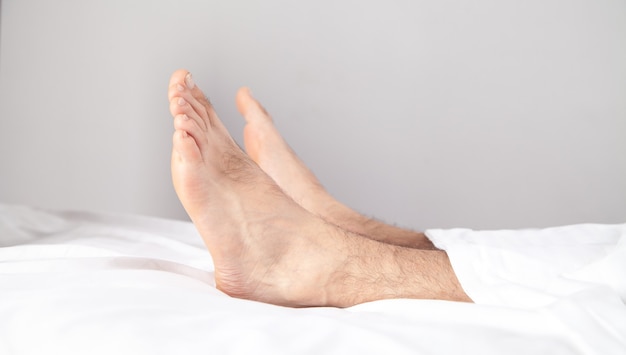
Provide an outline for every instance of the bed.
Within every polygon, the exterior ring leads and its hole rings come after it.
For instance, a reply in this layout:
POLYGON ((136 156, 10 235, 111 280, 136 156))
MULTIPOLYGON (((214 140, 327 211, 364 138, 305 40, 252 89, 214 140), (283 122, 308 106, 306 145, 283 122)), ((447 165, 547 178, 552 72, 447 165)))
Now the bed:
POLYGON ((478 247, 469 230, 431 230, 428 234, 437 245, 447 248, 463 286, 477 304, 430 300, 401 299, 376 301, 347 308, 313 308, 293 309, 228 297, 214 287, 212 259, 191 223, 150 217, 67 211, 52 211, 23 206, 0 204, 0 354, 418 354, 626 354, 626 225, 603 226, 579 225, 556 230, 561 239, 548 248, 538 239, 525 246, 519 246, 519 234, 531 231, 499 231, 479 233, 495 242, 478 247), (559 265, 585 263, 567 271, 568 281, 547 283, 556 270, 541 268, 542 259, 555 259, 554 254, 542 253, 555 245, 574 257, 570 260, 558 254, 559 265), (513 277, 510 271, 521 258, 510 250, 535 249, 535 267, 513 277), (579 250, 568 250, 562 238, 581 238, 590 231, 602 230, 606 238, 595 239, 579 250), (461 270, 472 268, 486 269, 481 280, 461 270), (503 250, 496 258, 487 250, 503 250), (541 283, 544 288, 530 287, 541 283))

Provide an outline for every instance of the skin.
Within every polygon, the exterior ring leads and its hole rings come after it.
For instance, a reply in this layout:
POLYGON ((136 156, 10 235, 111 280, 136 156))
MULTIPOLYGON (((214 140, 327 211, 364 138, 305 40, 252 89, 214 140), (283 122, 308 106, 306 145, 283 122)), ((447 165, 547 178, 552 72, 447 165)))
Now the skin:
POLYGON ((309 211, 338 226, 355 233, 383 242, 396 245, 422 249, 436 249, 424 233, 398 228, 364 216, 346 206, 335 199, 326 191, 315 176, 297 156, 280 134, 274 125, 271 117, 258 101, 252 97, 249 89, 243 88, 238 91, 236 98, 237 108, 247 122, 244 131, 244 143, 248 154, 283 190, 299 204, 309 211))
MULTIPOLYGON (((248 121, 246 128, 246 145, 252 158, 238 147, 223 125, 210 103, 185 70, 177 70, 171 77, 168 93, 175 130, 173 137, 172 174, 174 186, 179 198, 203 239, 214 261, 217 288, 232 296, 285 306, 325 306, 346 307, 369 301, 390 298, 420 298, 471 301, 461 288, 444 251, 412 248, 381 242, 388 237, 365 237, 359 233, 358 216, 346 216, 346 229, 336 226, 342 224, 342 212, 322 217, 315 210, 324 203, 331 203, 327 197, 316 198, 313 193, 303 194, 299 187, 282 187, 258 165, 263 164, 279 180, 289 176, 270 166, 272 148, 263 142, 277 142, 277 133, 269 140, 262 138, 272 121, 252 114, 256 110, 264 111, 245 89, 240 90, 237 99, 238 106, 248 121)), ((292 169, 299 174, 310 174, 301 186, 310 186, 318 180, 297 160, 303 169, 292 169)))

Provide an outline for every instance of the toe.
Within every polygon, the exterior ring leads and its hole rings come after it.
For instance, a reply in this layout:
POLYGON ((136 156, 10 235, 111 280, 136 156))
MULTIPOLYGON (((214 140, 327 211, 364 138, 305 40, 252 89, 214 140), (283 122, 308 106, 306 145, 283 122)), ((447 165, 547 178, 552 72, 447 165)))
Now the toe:
POLYGON ((170 111, 173 116, 181 114, 185 114, 189 117, 197 121, 200 127, 207 131, 211 124, 211 119, 210 114, 214 114, 212 107, 200 89, 198 88, 193 79, 191 73, 183 69, 174 72, 171 77, 168 91, 168 95, 170 102, 170 111))
POLYGON ((184 113, 190 117, 198 120, 199 125, 206 130, 214 125, 218 120, 217 116, 212 105, 200 88, 195 83, 192 76, 188 71, 181 69, 173 73, 168 91, 168 95, 171 104, 170 109, 173 115, 184 113), (178 99, 181 97, 186 101, 180 103, 179 108, 175 104, 181 100, 178 99))
POLYGON ((271 118, 267 112, 261 104, 255 99, 252 96, 249 88, 244 87, 239 89, 236 96, 236 104, 239 111, 248 123, 259 122, 271 122, 271 118))
POLYGON ((200 127, 196 121, 185 114, 180 114, 174 117, 174 126, 176 130, 185 132, 194 139, 201 153, 207 149, 207 136, 205 131, 200 127))
POLYGON ((207 132, 209 127, 208 124, 208 120, 204 118, 202 114, 195 110, 191 102, 195 101, 189 92, 184 92, 177 96, 173 97, 170 102, 170 111, 173 117, 184 114, 195 121, 198 125, 203 131, 207 132))
POLYGON ((190 135, 184 130, 175 130, 173 137, 173 146, 172 157, 173 163, 186 163, 190 162, 195 163, 202 161, 202 156, 199 148, 194 138, 190 135))
POLYGON ((210 101, 200 88, 193 82, 191 75, 186 75, 186 82, 188 86, 191 97, 189 100, 189 102, 193 108, 203 119, 206 123, 209 128, 213 126, 218 122, 218 118, 213 106, 210 101))
POLYGON ((171 76, 168 88, 168 99, 171 101, 173 97, 180 93, 180 86, 185 87, 185 77, 190 73, 184 69, 179 69, 174 72, 171 76))

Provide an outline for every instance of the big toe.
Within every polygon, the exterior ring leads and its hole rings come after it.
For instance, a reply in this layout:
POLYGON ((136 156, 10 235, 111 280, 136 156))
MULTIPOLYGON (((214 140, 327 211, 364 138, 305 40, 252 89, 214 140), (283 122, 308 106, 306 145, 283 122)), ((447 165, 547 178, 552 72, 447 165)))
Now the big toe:
POLYGON ((189 75, 189 71, 185 69, 177 69, 170 77, 170 79, 168 87, 168 98, 171 100, 174 95, 175 94, 180 90, 176 87, 182 83, 185 83, 185 78, 189 75))
POLYGON ((271 122, 271 118, 267 112, 264 108, 252 95, 249 88, 243 87, 238 90, 236 97, 236 104, 239 111, 245 119, 247 123, 266 122, 271 122))

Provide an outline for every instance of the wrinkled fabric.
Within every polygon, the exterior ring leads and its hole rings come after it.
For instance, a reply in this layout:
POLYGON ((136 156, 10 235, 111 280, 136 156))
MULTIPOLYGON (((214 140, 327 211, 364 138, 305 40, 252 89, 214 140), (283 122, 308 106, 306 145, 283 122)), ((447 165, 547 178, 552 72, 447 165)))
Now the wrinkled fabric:
MULTIPOLYGON (((51 212, 33 208, 0 204, 0 354, 240 354, 244 353, 265 354, 453 354, 626 354, 626 307, 621 299, 623 272, 619 251, 623 244, 623 226, 592 227, 599 235, 595 247, 585 246, 582 251, 569 244, 564 245, 575 257, 566 257, 564 248, 551 258, 548 252, 532 258, 527 275, 517 269, 531 253, 516 251, 515 232, 506 232, 504 238, 486 237, 489 233, 456 230, 427 232, 435 243, 449 251, 452 263, 464 287, 477 304, 430 300, 397 299, 371 302, 344 309, 326 307, 295 309, 232 298, 215 289, 212 260, 191 223, 153 218, 78 212, 51 212), (559 261, 541 274, 541 265, 552 260, 559 261), (622 237, 615 239, 615 228, 621 228, 622 237), (482 239, 492 239, 481 251, 482 239)), ((586 235, 590 227, 572 226, 563 234, 586 235)), ((528 245, 521 250, 542 250, 542 245, 528 245)))

